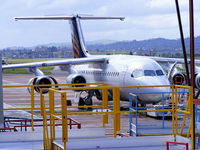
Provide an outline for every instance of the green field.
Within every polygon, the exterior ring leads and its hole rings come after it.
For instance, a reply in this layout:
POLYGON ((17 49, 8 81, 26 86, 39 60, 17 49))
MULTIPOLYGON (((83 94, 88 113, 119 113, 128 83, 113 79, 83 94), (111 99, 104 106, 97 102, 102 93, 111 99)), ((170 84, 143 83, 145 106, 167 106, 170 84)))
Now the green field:
MULTIPOLYGON (((34 62, 45 61, 49 61, 49 58, 48 60, 46 59, 9 59, 7 60, 6 60, 8 64, 14 64, 27 63, 34 62)), ((21 68, 17 69, 12 69, 4 70, 3 73, 6 74, 31 74, 28 70, 27 68, 21 68)), ((50 67, 39 67, 40 70, 46 75, 50 75, 52 70, 55 68, 52 66, 48 66, 50 67)))

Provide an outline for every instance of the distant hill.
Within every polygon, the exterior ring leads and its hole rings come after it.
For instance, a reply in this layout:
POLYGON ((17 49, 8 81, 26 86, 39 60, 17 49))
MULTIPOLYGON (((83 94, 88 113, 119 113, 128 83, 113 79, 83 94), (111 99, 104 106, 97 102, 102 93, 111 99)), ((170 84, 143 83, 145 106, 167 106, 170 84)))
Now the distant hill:
MULTIPOLYGON (((106 44, 89 44, 87 45, 88 49, 108 50, 117 50, 134 51, 138 51, 142 52, 147 51, 154 50, 160 53, 167 52, 181 52, 182 50, 181 40, 179 39, 170 39, 158 38, 154 38, 156 39, 143 40, 139 41, 135 40, 131 41, 123 41, 106 44)), ((198 53, 200 50, 200 36, 199 36, 195 38, 196 50, 198 53)), ((185 39, 186 49, 189 50, 189 38, 187 38, 185 39)))
MULTIPOLYGON (((36 46, 39 47, 37 46, 42 46, 53 47, 51 46, 60 47, 70 47, 71 45, 71 41, 66 42, 54 43, 43 44, 39 45, 36 46)), ((118 42, 114 40, 97 40, 95 41, 86 41, 86 44, 89 45, 99 45, 100 43, 100 45, 104 44, 108 44, 118 42)))
MULTIPOLYGON (((89 51, 90 50, 108 51, 111 50, 130 51, 137 51, 142 53, 146 51, 150 51, 153 50, 159 53, 168 52, 173 52, 173 53, 182 51, 181 40, 179 39, 171 39, 159 38, 155 38, 153 39, 143 40, 137 41, 139 40, 125 41, 103 40, 91 41, 86 41, 86 45, 89 51)), ((71 41, 67 41, 69 42, 55 43, 53 43, 38 45, 31 47, 8 47, 13 50, 20 49, 33 49, 37 47, 64 47, 71 48, 71 41)), ((200 50, 200 36, 197 36, 195 39, 196 52, 199 52, 200 50)), ((186 38, 185 41, 187 51, 189 51, 189 38, 186 38)))

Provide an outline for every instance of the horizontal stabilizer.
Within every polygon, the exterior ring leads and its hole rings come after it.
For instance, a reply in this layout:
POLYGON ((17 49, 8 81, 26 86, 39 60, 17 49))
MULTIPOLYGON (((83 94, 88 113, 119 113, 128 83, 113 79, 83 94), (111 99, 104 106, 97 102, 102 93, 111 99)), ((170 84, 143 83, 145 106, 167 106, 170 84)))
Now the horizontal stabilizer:
POLYGON ((116 19, 123 20, 126 18, 124 17, 102 17, 86 16, 82 16, 77 15, 73 16, 46 16, 30 17, 16 17, 15 20, 70 20, 74 18, 78 18, 82 20, 94 20, 109 19, 116 19))

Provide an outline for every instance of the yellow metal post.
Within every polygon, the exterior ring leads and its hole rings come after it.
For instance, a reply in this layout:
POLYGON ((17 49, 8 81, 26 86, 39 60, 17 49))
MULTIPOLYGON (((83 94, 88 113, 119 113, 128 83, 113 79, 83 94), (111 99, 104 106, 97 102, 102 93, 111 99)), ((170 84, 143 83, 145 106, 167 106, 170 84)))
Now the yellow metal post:
POLYGON ((43 109, 44 105, 43 102, 44 104, 44 95, 43 97, 41 90, 40 93, 40 105, 41 111, 40 111, 43 118, 43 143, 44 149, 47 149, 46 139, 46 135, 45 137, 46 133, 44 125, 45 124, 44 121, 44 112, 43 114, 44 108, 43 109))
POLYGON ((43 138, 44 142, 43 140, 44 145, 44 149, 49 150, 50 150, 50 143, 48 133, 47 121, 46 110, 45 104, 44 95, 41 94, 41 91, 40 94, 41 100, 40 98, 41 102, 41 107, 43 119, 43 138))
POLYGON ((175 107, 174 109, 175 105, 174 107, 175 103, 175 98, 174 100, 175 94, 174 96, 175 92, 174 94, 175 90, 173 89, 176 87, 174 86, 170 87, 172 88, 171 91, 172 89, 172 94, 171 98, 172 102, 172 136, 173 134, 175 139, 176 138, 175 133, 175 128, 174 130, 175 126, 175 117, 174 119, 175 113, 175 107))
POLYGON ((30 91, 31 97, 31 119, 32 131, 34 131, 34 112, 35 108, 34 95, 34 88, 35 87, 31 86, 31 93, 30 91))
POLYGON ((43 96, 42 91, 40 91, 40 113, 42 117, 44 114, 44 110, 43 106, 44 108, 44 103, 43 105, 44 101, 43 103, 44 99, 44 94, 43 96))
POLYGON ((117 95, 117 102, 116 100, 117 104, 117 109, 116 107, 117 111, 117 115, 116 113, 117 117, 117 131, 120 131, 120 93, 119 88, 116 89, 117 95))
POLYGON ((175 87, 175 95, 174 93, 175 97, 175 134, 178 134, 178 125, 179 127, 178 122, 178 110, 177 112, 178 108, 178 89, 179 88, 175 87))
POLYGON ((67 114, 67 105, 66 100, 67 102, 66 96, 66 92, 62 92, 64 93, 61 93, 61 98, 62 112, 61 110, 62 116, 62 141, 64 144, 64 150, 66 150, 66 143, 68 140, 68 129, 67 114))
POLYGON ((54 100, 54 91, 53 90, 49 90, 49 105, 50 119, 50 129, 51 143, 52 143, 54 139, 55 141, 55 120, 54 115, 55 111, 54 100))
POLYGON ((117 87, 113 88, 113 107, 114 115, 113 113, 114 117, 113 116, 114 120, 113 123, 114 121, 114 137, 118 136, 117 135, 117 131, 121 130, 120 129, 120 104, 119 99, 120 101, 119 94, 119 88, 115 88, 117 87))
MULTIPOLYGON (((102 89, 102 102, 103 108, 101 109, 108 109, 108 89, 104 89, 106 88, 102 89)), ((103 124, 102 125, 104 129, 106 123, 107 125, 108 123, 108 114, 107 113, 102 116, 103 124)))

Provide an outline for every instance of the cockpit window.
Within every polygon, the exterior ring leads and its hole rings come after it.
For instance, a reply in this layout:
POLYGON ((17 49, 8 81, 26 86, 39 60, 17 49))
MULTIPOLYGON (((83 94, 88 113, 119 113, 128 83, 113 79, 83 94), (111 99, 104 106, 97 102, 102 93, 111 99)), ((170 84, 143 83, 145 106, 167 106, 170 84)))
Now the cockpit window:
POLYGON ((164 74, 162 70, 156 70, 156 72, 157 76, 161 76, 164 75, 164 74))
POLYGON ((144 76, 156 76, 156 74, 154 70, 144 70, 144 76))
POLYGON ((147 70, 137 69, 133 71, 131 75, 131 77, 138 78, 138 77, 147 76, 163 76, 164 74, 162 70, 147 70))
POLYGON ((144 76, 143 71, 144 70, 139 69, 135 69, 137 70, 134 70, 131 76, 135 78, 141 77, 144 76))

